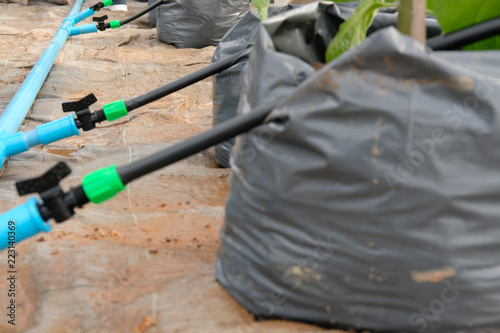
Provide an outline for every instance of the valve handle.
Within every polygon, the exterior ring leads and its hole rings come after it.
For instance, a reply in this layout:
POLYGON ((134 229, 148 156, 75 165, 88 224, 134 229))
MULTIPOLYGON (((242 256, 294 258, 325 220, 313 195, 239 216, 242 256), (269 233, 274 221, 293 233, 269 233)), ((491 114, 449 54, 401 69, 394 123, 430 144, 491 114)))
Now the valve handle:
POLYGON ((70 174, 71 170, 67 164, 61 161, 41 176, 17 182, 16 185, 19 195, 23 195, 36 192, 40 194, 41 202, 37 204, 37 209, 41 218, 47 222, 51 217, 58 223, 64 222, 73 216, 75 207, 81 207, 89 201, 82 187, 71 188, 68 192, 64 192, 59 183, 64 178, 70 174))
POLYGON ((76 112, 88 109, 89 106, 97 102, 97 99, 93 93, 90 94, 77 101, 71 102, 66 102, 62 104, 63 112, 76 112))
POLYGON ((108 18, 108 16, 106 15, 99 17, 95 17, 94 16, 93 21, 98 23, 96 24, 97 28, 97 29, 101 31, 105 31, 107 29, 105 20, 109 19, 108 18))
POLYGON ((96 12, 105 7, 109 5, 110 0, 106 0, 103 2, 99 2, 92 6, 90 8, 96 12), (105 2, 107 3, 104 3, 105 2))
POLYGON ((95 123, 100 120, 98 120, 96 115, 91 113, 89 106, 97 102, 97 99, 93 93, 92 93, 75 102, 67 102, 62 104, 63 112, 75 112, 76 122, 77 127, 87 131, 94 129, 96 127, 95 123))
POLYGON ((99 17, 93 17, 93 21, 96 22, 100 22, 104 21, 108 19, 108 16, 106 15, 99 17))
POLYGON ((32 193, 42 193, 54 187, 58 186, 60 181, 71 173, 71 169, 69 167, 66 163, 61 161, 41 176, 21 181, 16 182, 16 187, 19 195, 24 195, 32 193))

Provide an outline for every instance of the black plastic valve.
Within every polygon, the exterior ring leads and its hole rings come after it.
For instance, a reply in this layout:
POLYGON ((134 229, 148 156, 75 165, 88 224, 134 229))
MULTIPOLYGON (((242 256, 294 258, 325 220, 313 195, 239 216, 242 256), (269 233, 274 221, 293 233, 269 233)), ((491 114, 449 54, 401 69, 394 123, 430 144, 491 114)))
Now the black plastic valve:
POLYGON ((75 121, 77 128, 81 128, 85 131, 93 130, 96 126, 96 123, 100 122, 106 119, 104 114, 101 110, 94 113, 91 113, 89 106, 97 102, 97 99, 93 93, 91 93, 78 101, 72 102, 67 102, 62 104, 63 112, 75 112, 76 117, 75 121))
POLYGON ((106 30, 107 26, 105 20, 109 19, 108 18, 108 16, 106 15, 99 17, 93 17, 93 21, 96 22, 97 22, 97 29, 101 31, 102 31, 106 30))
POLYGON ((105 7, 105 6, 103 2, 98 2, 98 3, 90 7, 91 8, 95 11, 93 12, 96 12, 105 7))
POLYGON ((17 182, 16 187, 19 195, 26 195, 32 193, 41 193, 46 191, 58 185, 60 181, 70 174, 71 170, 67 164, 63 162, 60 162, 57 164, 41 176, 17 182))
POLYGON ((65 162, 60 162, 53 167, 41 176, 17 182, 16 187, 19 195, 24 195, 34 193, 39 193, 43 203, 37 206, 44 221, 52 218, 59 223, 71 218, 74 214, 74 207, 80 207, 89 201, 81 187, 73 188, 66 194, 59 185, 60 181, 70 174, 71 170, 65 162))

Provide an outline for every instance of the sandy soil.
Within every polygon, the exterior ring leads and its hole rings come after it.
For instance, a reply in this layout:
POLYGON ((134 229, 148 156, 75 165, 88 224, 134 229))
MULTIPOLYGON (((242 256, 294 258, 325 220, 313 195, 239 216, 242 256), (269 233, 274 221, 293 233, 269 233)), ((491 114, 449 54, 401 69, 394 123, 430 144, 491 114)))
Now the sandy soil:
MULTIPOLYGON (((214 280, 215 262, 230 172, 216 167, 213 151, 209 150, 133 183, 114 199, 100 205, 88 205, 66 223, 54 226, 53 231, 18 245, 17 316, 15 329, 6 325, 4 310, 0 310, 0 332, 149 332, 320 332, 321 328, 298 323, 279 321, 256 322, 251 314, 238 305, 214 280)), ((21 130, 30 130, 45 122, 62 117, 61 103, 81 98, 92 91, 100 100, 94 109, 115 100, 131 98, 208 65, 215 48, 179 50, 159 42, 154 29, 150 29, 145 18, 119 29, 71 38, 65 45, 21 130)), ((60 160, 66 161, 74 171, 62 184, 67 187, 77 184, 86 173, 110 164, 124 164, 211 128, 211 81, 208 79, 136 111, 125 120, 100 125, 96 130, 12 157, 0 172, 0 212, 5 211, 27 200, 17 195, 14 185, 16 181, 41 174, 60 160)), ((0 110, 4 109, 47 45, 70 8, 37 3, 36 5, 0 4, 0 110)), ((6 254, 3 250, 0 262, 0 309, 7 303, 6 254)), ((144 7, 144 3, 129 1, 129 15, 144 7)), ((98 16, 106 14, 112 19, 125 18, 128 13, 102 12, 98 16)))

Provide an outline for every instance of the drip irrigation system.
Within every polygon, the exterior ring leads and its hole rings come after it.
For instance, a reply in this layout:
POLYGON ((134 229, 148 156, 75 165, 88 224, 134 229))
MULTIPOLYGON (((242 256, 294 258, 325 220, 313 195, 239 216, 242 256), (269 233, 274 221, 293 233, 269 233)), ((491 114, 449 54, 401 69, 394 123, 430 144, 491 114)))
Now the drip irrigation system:
MULTIPOLYGON (((127 165, 119 166, 114 165, 94 171, 83 178, 82 183, 66 192, 60 186, 59 182, 72 171, 64 162, 60 162, 42 176, 15 183, 20 195, 39 193, 41 201, 33 196, 25 203, 5 213, 0 216, 0 250, 43 231, 47 232, 51 230, 50 220, 53 219, 58 223, 66 221, 74 215, 74 209, 90 202, 98 204, 110 199, 123 190, 128 183, 150 173, 174 163, 252 129, 262 124, 278 101, 261 106, 248 114, 238 116, 216 126, 210 130, 127 165)), ((109 107, 92 114, 87 108, 83 110, 85 114, 82 121, 82 110, 76 111, 77 117, 73 121, 80 128, 93 125, 101 120, 117 117, 191 84, 216 73, 222 69, 229 67, 237 60, 247 56, 250 51, 248 49, 228 59, 213 64, 199 71, 131 100, 114 102, 109 107)), ((90 95, 77 102, 67 103, 62 107, 67 111, 74 111, 94 102, 96 98, 90 95)), ((451 35, 455 46, 460 48, 471 42, 469 32, 461 31, 451 35)), ((430 40, 433 50, 439 50, 448 45, 446 37, 437 37, 441 39, 430 40)), ((488 31, 471 41, 475 42, 499 33, 488 31)), ((500 18, 487 22, 488 26, 494 25, 500 30, 500 18)), ((473 27, 466 30, 478 28, 473 27)))
POLYGON ((87 18, 92 16, 101 9, 112 4, 112 0, 105 0, 79 12, 84 0, 76 0, 75 4, 58 29, 54 37, 0 117, 0 168, 8 157, 23 152, 34 146, 41 144, 45 145, 71 136, 80 134, 79 129, 86 131, 95 128, 95 123, 112 118, 117 115, 112 112, 117 112, 117 103, 107 107, 108 113, 101 111, 92 116, 87 107, 97 101, 94 95, 90 95, 77 102, 63 103, 63 112, 75 111, 76 115, 72 115, 39 126, 34 130, 25 133, 21 132, 17 133, 21 125, 33 103, 65 42, 70 36, 101 31, 111 28, 117 28, 131 22, 162 4, 165 0, 159 0, 136 14, 124 20, 105 23, 107 16, 92 18, 97 22, 80 26, 75 25, 87 18))
POLYGON ((59 140, 65 137, 79 134, 70 125, 74 124, 74 119, 70 117, 40 126, 38 131, 32 131, 28 136, 23 133, 16 133, 19 129, 40 90, 58 55, 68 38, 73 35, 79 28, 74 26, 79 22, 93 15, 102 8, 111 4, 113 0, 106 0, 84 10, 79 12, 84 0, 76 0, 69 14, 63 21, 49 45, 39 59, 11 101, 3 112, 0 117, 0 168, 7 157, 22 151, 28 150, 30 146, 46 142, 48 143, 59 140))
POLYGON ((121 118, 125 116, 130 112, 138 108, 184 88, 222 71, 232 66, 241 59, 247 57, 251 50, 248 49, 236 55, 217 62, 175 81, 165 85, 145 94, 126 101, 122 100, 116 101, 103 106, 103 108, 94 112, 90 111, 89 107, 97 101, 93 93, 86 96, 78 101, 63 103, 62 108, 64 112, 74 112, 74 114, 65 117, 39 126, 35 129, 31 131, 12 134, 6 134, 0 137, 0 168, 6 157, 21 153, 36 145, 43 144, 45 145, 65 138, 80 134, 79 129, 85 131, 89 131, 96 128, 96 124, 106 120, 113 121, 121 118))
POLYGON ((84 0, 76 0, 69 14, 63 21, 49 45, 39 59, 17 92, 0 117, 0 166, 2 165, 6 157, 9 144, 8 140, 10 136, 18 131, 47 76, 56 58, 70 34, 70 30, 80 21, 94 14, 96 10, 101 8, 89 8, 79 13, 84 0))
POLYGON ((167 0, 159 0, 145 8, 139 12, 123 20, 114 20, 106 23, 108 16, 97 17, 93 18, 94 23, 89 24, 76 27, 72 30, 72 36, 74 35, 90 33, 96 33, 99 31, 104 31, 107 29, 115 29, 127 24, 133 21, 149 12, 160 5, 167 2, 167 0))

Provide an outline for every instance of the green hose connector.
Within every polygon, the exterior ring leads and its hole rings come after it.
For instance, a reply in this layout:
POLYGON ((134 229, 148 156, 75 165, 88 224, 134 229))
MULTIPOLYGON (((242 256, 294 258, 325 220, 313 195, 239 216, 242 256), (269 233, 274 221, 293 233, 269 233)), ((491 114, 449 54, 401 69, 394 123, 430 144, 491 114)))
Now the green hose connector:
POLYGON ((103 111, 107 120, 111 122, 112 121, 116 120, 124 116, 128 115, 128 112, 126 108, 125 104, 123 100, 119 100, 108 104, 103 106, 103 111))
POLYGON ((90 202, 98 204, 107 200, 115 196, 119 192, 126 189, 117 172, 116 165, 111 165, 110 167, 99 169, 85 176, 82 181, 82 186, 85 193, 90 202))
POLYGON ((111 29, 119 28, 120 26, 120 21, 118 20, 112 20, 114 21, 110 21, 110 25, 111 29))
POLYGON ((104 6, 105 7, 106 7, 113 4, 113 1, 111 0, 103 0, 102 2, 104 6))

